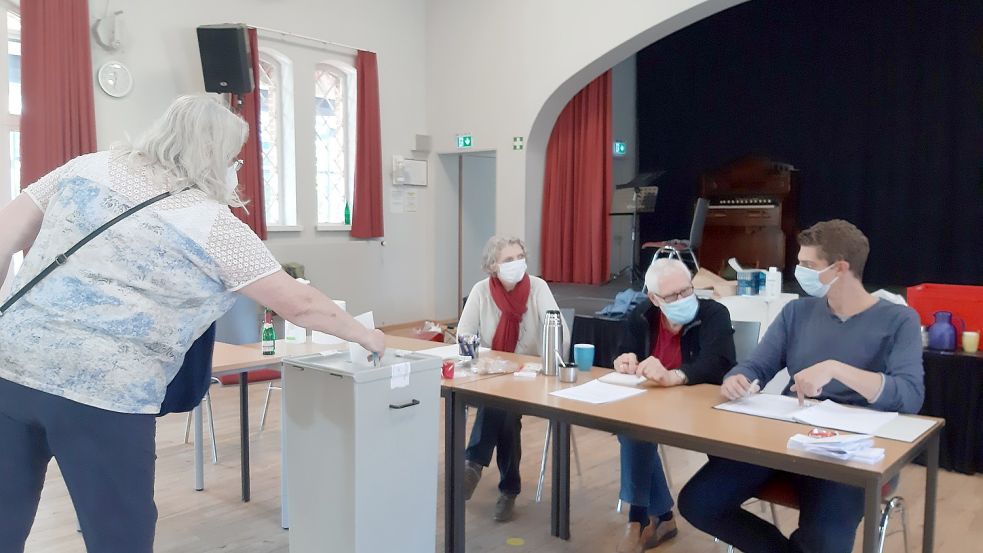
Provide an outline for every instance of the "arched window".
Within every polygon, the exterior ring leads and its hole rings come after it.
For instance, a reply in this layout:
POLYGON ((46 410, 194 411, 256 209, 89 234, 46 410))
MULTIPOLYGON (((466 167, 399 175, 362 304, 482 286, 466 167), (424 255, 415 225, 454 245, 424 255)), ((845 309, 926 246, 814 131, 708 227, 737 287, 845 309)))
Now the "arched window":
MULTIPOLYGON (((6 155, 0 156, 3 160, 0 170, 6 176, 10 186, 0 190, 0 207, 2 207, 20 193, 21 172, 20 167, 20 133, 19 129, 21 110, 21 20, 19 14, 12 9, 0 9, 0 29, 7 37, 6 55, 3 59, 1 70, 8 76, 8 84, 5 88, 6 101, 1 103, 7 107, 0 111, 2 115, 2 130, 0 130, 0 147, 6 155)), ((21 264, 23 254, 19 253, 13 257, 9 274, 0 290, 0 296, 9 289, 12 279, 8 276, 16 273, 21 264)))
POLYGON ((350 225, 350 219, 346 221, 346 213, 351 214, 354 178, 354 126, 355 76, 354 69, 340 64, 324 62, 316 65, 314 73, 315 95, 315 179, 317 191, 317 221, 320 229, 343 228, 350 225))
POLYGON ((294 176, 294 169, 291 65, 288 58, 271 50, 261 49, 259 89, 260 95, 260 142, 263 159, 263 175, 266 223, 268 227, 289 227, 297 224, 296 195, 296 180, 294 176))

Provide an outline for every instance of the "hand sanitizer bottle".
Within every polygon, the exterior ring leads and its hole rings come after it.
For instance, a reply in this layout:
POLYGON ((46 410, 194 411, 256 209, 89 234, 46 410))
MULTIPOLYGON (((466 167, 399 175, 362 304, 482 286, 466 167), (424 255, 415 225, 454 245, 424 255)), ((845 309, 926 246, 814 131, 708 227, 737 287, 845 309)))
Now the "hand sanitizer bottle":
POLYGON ((781 295, 782 281, 782 274, 778 271, 776 267, 769 267, 766 277, 765 290, 767 298, 777 298, 781 295))

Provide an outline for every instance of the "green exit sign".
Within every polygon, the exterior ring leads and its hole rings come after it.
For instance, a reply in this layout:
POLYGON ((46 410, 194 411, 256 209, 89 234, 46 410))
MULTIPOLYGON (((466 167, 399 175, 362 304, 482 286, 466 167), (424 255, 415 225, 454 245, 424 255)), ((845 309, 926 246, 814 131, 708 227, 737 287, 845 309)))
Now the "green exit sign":
POLYGON ((473 142, 472 141, 472 134, 461 134, 457 136, 457 148, 468 148, 472 147, 473 142))
POLYGON ((622 141, 615 141, 613 144, 613 155, 617 157, 622 157, 626 155, 626 149, 627 151, 626 143, 622 141))

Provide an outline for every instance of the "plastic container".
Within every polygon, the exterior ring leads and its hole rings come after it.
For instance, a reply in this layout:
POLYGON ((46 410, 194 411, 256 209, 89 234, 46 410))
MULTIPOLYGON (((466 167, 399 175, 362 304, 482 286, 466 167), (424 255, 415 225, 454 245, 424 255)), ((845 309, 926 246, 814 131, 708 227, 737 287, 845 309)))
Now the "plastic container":
MULTIPOLYGON (((934 323, 934 314, 938 311, 949 311, 965 322, 965 329, 971 331, 978 331, 983 329, 983 286, 935 284, 926 283, 908 288, 906 299, 909 305, 919 313, 921 324, 927 326, 934 323)), ((958 343, 957 348, 961 343, 961 336, 957 336, 958 343)))
POLYGON ((780 296, 782 287, 782 273, 778 271, 776 267, 769 267, 766 277, 765 294, 767 298, 776 298, 780 296))
POLYGON ((757 280, 756 273, 753 271, 747 270, 737 271, 737 294, 740 296, 752 296, 757 294, 757 280))

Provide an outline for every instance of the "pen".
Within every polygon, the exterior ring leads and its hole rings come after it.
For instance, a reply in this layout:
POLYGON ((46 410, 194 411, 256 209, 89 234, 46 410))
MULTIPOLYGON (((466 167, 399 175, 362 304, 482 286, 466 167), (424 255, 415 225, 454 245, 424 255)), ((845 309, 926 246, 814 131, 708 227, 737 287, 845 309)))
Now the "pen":
POLYGON ((750 398, 752 394, 756 393, 756 388, 760 389, 759 386, 759 379, 754 379, 750 384, 749 388, 745 394, 744 399, 750 398))

